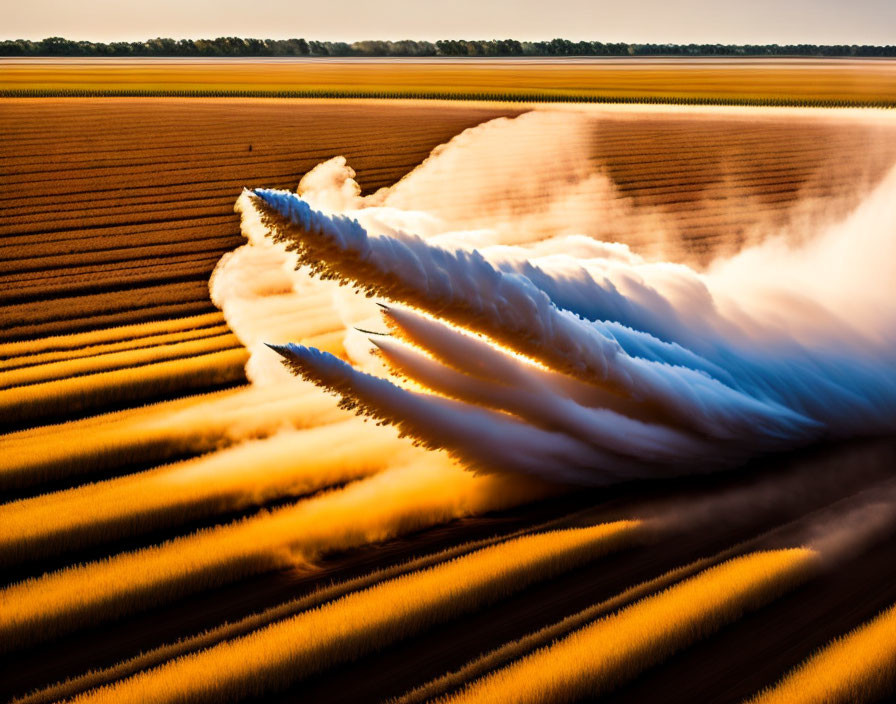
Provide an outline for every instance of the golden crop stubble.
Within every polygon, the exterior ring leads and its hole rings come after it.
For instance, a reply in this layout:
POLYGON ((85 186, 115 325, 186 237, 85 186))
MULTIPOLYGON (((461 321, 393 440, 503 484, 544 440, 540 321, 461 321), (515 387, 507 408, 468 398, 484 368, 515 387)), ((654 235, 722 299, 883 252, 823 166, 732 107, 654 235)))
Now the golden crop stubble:
POLYGON ((136 64, 98 65, 65 64, 5 66, 0 91, 28 90, 37 95, 69 94, 81 91, 130 91, 142 94, 209 92, 218 95, 249 92, 270 95, 282 94, 339 96, 466 97, 495 100, 532 99, 595 99, 691 101, 736 101, 832 104, 840 102, 875 103, 891 99, 895 82, 888 62, 819 62, 809 67, 766 59, 761 66, 698 65, 683 59, 667 65, 636 59, 623 63, 599 61, 568 61, 559 65, 538 60, 494 63, 485 60, 467 65, 427 61, 401 63, 373 60, 354 63, 335 63, 317 59, 275 65, 236 60, 220 63, 181 62, 163 67, 136 64))
POLYGON ((38 486, 45 482, 74 477, 81 474, 116 470, 134 463, 144 465, 163 462, 171 458, 198 454, 223 448, 241 440, 265 437, 279 430, 289 428, 302 429, 335 422, 351 416, 337 408, 334 400, 309 385, 291 384, 272 387, 244 387, 184 398, 53 425, 16 432, 0 438, 0 454, 5 459, 0 471, 0 489, 38 486))
POLYGON ((142 396, 156 397, 169 393, 183 393, 186 389, 209 388, 242 382, 245 378, 244 367, 250 355, 244 348, 238 347, 157 362, 141 367, 118 369, 0 390, 0 422, 19 422, 37 419, 62 412, 71 413, 85 412, 142 396))
POLYGON ((572 702, 606 692, 674 653, 776 597, 816 573, 819 560, 817 552, 804 547, 751 553, 720 564, 579 630, 561 640, 472 683, 465 689, 441 701, 452 704, 513 702, 517 704, 572 702))
POLYGON ((793 670, 778 683, 750 700, 747 704, 853 704, 882 701, 896 689, 896 606, 891 606, 872 620, 830 643, 793 670))
POLYGON ((282 603, 233 622, 226 622, 219 626, 190 637, 180 639, 145 652, 106 668, 89 671, 15 700, 15 704, 42 704, 72 697, 81 692, 96 688, 163 663, 176 657, 210 647, 226 640, 233 639, 338 598, 346 594, 363 589, 392 578, 429 567, 491 545, 524 535, 551 530, 574 519, 574 513, 544 523, 519 529, 510 533, 459 544, 446 549, 373 571, 352 579, 318 587, 308 595, 282 603))
POLYGON ((0 649, 8 650, 39 642, 90 624, 95 624, 249 576, 298 564, 305 565, 320 555, 368 544, 464 516, 507 508, 550 495, 558 490, 536 481, 496 475, 473 476, 442 456, 418 450, 412 462, 305 501, 230 524, 204 530, 157 545, 76 566, 20 582, 0 591, 0 649))
POLYGON ((294 496, 374 474, 395 461, 408 446, 388 430, 353 419, 305 430, 278 433, 271 438, 249 442, 205 456, 135 474, 0 505, 0 533, 5 537, 0 547, 0 564, 16 564, 26 560, 61 554, 71 550, 161 528, 171 528, 201 517, 239 510, 285 496, 294 496))
POLYGON ((106 352, 94 355, 46 362, 11 370, 0 370, 0 388, 7 389, 106 372, 118 369, 129 369, 138 374, 140 368, 163 361, 191 357, 236 348, 241 345, 235 335, 224 329, 217 334, 194 339, 169 340, 144 347, 106 352))
POLYGON ((106 343, 66 349, 60 349, 34 354, 25 354, 3 357, 0 361, 0 374, 7 375, 11 370, 16 371, 61 362, 96 357, 118 352, 150 348, 155 346, 219 336, 231 331, 223 324, 178 332, 165 333, 106 343))
POLYGON ((120 345, 124 347, 135 346, 143 339, 150 340, 161 336, 181 334, 196 333, 208 328, 224 328, 224 318, 220 312, 200 315, 96 330, 80 333, 16 342, 0 344, 0 357, 6 359, 35 357, 39 355, 50 355, 55 354, 63 356, 67 353, 76 354, 79 350, 115 345, 120 345))
POLYGON ((631 587, 607 599, 519 639, 511 641, 470 661, 460 668, 446 673, 391 700, 389 704, 421 704, 460 687, 469 682, 562 637, 594 620, 697 573, 737 553, 735 547, 709 558, 704 558, 669 571, 655 578, 631 587))
POLYGON ((156 702, 219 702, 281 689, 310 674, 357 657, 498 600, 529 585, 575 567, 626 544, 638 531, 638 521, 621 521, 584 528, 572 528, 516 538, 433 567, 392 579, 234 640, 177 660, 75 699, 79 702, 136 702, 151 699, 156 702))

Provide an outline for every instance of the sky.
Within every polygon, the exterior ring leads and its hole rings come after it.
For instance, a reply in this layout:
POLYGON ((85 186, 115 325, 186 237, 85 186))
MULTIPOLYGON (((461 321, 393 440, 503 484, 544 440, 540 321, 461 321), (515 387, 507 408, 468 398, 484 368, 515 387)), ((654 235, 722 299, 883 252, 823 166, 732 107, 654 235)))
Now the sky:
POLYGON ((0 27, 0 38, 40 39, 51 35, 96 41, 139 40, 155 37, 194 38, 229 36, 353 41, 363 39, 509 38, 535 40, 562 37, 574 40, 622 41, 640 43, 747 43, 896 44, 896 0, 533 0, 267 0, 261 4, 237 0, 5 0, 0 27))

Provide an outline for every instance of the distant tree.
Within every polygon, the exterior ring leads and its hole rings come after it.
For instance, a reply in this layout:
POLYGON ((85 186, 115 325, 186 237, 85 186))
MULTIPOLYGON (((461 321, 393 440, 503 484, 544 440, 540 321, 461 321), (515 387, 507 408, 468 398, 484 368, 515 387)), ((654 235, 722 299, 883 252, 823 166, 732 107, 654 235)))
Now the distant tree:
POLYGON ((156 38, 145 41, 146 50, 148 54, 161 56, 168 55, 179 55, 178 44, 175 40, 168 38, 156 38))
POLYGON ((32 43, 26 40, 5 40, 0 43, 0 54, 7 56, 26 56, 32 54, 34 50, 32 43))
POLYGON ((327 50, 331 56, 349 56, 352 54, 351 47, 348 43, 342 42, 326 42, 327 50))
POLYGON ((392 54, 390 43, 384 41, 366 40, 351 44, 352 53, 363 56, 381 56, 392 54))
POLYGON ((519 56, 523 54, 523 48, 521 42, 512 39, 498 40, 499 48, 499 54, 505 56, 519 56))
POLYGON ((401 40, 396 42, 390 42, 392 53, 391 55, 408 56, 435 56, 437 51, 436 45, 431 42, 425 41, 401 40))
POLYGON ((266 40, 266 43, 274 56, 307 56, 310 51, 308 43, 305 39, 289 39, 285 40, 266 40))
POLYGON ((195 42, 190 39, 181 39, 176 42, 175 51, 178 56, 195 56, 199 53, 195 42))
POLYGON ((435 43, 440 54, 444 56, 460 56, 467 55, 467 48, 465 42, 458 40, 440 40, 435 43))
POLYGON ((244 40, 245 48, 245 55, 254 56, 263 56, 272 55, 266 43, 262 40, 249 38, 249 39, 244 40))
POLYGON ((22 39, 0 41, 0 55, 9 56, 362 56, 446 56, 450 57, 477 56, 488 57, 511 56, 647 56, 670 55, 699 57, 704 56, 762 56, 863 57, 896 56, 896 46, 794 44, 790 45, 652 44, 607 43, 582 41, 574 42, 557 37, 549 41, 523 42, 512 39, 415 41, 410 39, 397 41, 365 40, 352 43, 311 41, 300 39, 277 40, 233 37, 220 37, 213 39, 187 39, 155 38, 140 42, 113 42, 109 44, 85 41, 74 41, 59 37, 50 37, 36 42, 22 39))
POLYGON ((78 55, 78 47, 76 42, 59 37, 49 37, 39 42, 38 48, 38 52, 43 55, 78 55))

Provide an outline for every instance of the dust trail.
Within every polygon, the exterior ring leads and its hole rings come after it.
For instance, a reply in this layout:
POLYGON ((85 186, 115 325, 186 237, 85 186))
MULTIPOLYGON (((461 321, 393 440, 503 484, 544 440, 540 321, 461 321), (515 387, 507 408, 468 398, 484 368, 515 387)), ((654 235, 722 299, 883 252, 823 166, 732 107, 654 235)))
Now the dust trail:
MULTIPOLYGON (((889 431, 896 425, 896 383, 889 371, 896 361, 886 342, 896 329, 893 312, 886 309, 877 313, 878 335, 864 334, 838 316, 835 304, 826 308, 830 317, 842 323, 831 330, 819 326, 815 315, 806 325, 799 322, 808 312, 792 302, 792 294, 750 281, 739 288, 757 290, 747 301, 734 301, 722 285, 713 285, 719 274, 704 275, 682 266, 611 262, 617 278, 629 282, 627 295, 606 276, 600 282, 590 273, 600 267, 586 264, 575 281, 609 318, 588 319, 559 305, 574 281, 548 269, 504 258, 489 259, 489 252, 436 246, 413 234, 370 235, 357 219, 316 211, 294 194, 262 190, 254 193, 254 204, 267 220, 273 241, 283 242, 299 260, 322 278, 339 278, 367 292, 433 312, 456 325, 480 331, 554 369, 599 386, 645 408, 645 415, 658 411, 667 423, 752 452, 796 447, 820 438, 889 431), (775 295, 780 308, 792 310, 794 334, 786 337, 777 318, 768 325, 748 311, 749 301, 775 295), (672 320, 678 332, 664 334, 672 320), (836 345, 838 329, 845 340, 836 345)), ((851 217, 801 250, 787 253, 793 260, 831 261, 841 239, 870 218, 881 227, 864 239, 885 241, 889 234, 889 222, 869 217, 896 186, 895 174, 887 179, 851 217)), ((284 350, 292 363, 306 371, 321 360, 296 347, 284 350)), ((896 266, 889 262, 865 273, 879 276, 896 266)), ((841 279, 841 293, 849 299, 854 289, 841 279)), ((377 403, 366 397, 368 410, 377 403)), ((331 378, 326 386, 338 388, 331 378)))
POLYGON ((539 429, 506 415, 471 404, 406 390, 385 379, 356 370, 333 356, 311 348, 290 345, 277 348, 295 371, 309 381, 343 395, 343 407, 397 425, 403 435, 409 435, 429 449, 448 448, 453 455, 470 467, 495 471, 510 467, 518 471, 548 477, 554 480, 589 483, 590 468, 598 468, 618 479, 638 472, 639 463, 589 445, 563 434, 539 429))
POLYGON ((571 111, 533 113, 483 124, 456 137, 394 186, 364 197, 345 158, 331 159, 306 174, 296 192, 246 189, 237 203, 248 244, 220 266, 212 283, 216 301, 251 351, 250 376, 260 384, 284 377, 266 343, 283 356, 294 372, 342 397, 342 405, 393 424, 425 447, 446 449, 470 468, 533 473, 554 480, 594 484, 734 467, 753 455, 801 447, 820 440, 896 432, 896 309, 887 293, 887 282, 896 277, 896 213, 888 206, 896 192, 896 169, 843 218, 805 219, 815 229, 790 238, 773 235, 702 270, 636 253, 630 246, 648 235, 662 241, 666 229, 658 211, 635 207, 616 191, 611 180, 590 160, 595 116, 571 111), (340 320, 342 347, 318 348, 308 337, 322 332, 329 315, 340 320), (395 303, 383 312, 362 295, 395 303), (384 327, 392 336, 369 336, 384 327))
MULTIPOLYGON (((532 384, 529 374, 510 374, 513 384, 506 382, 507 376, 497 375, 490 379, 467 374, 438 362, 406 345, 398 344, 390 338, 373 338, 374 343, 394 370, 442 394, 495 409, 508 411, 535 425, 564 432, 586 442, 594 442, 620 454, 631 454, 633 443, 640 447, 638 454, 659 461, 673 462, 698 457, 706 461, 720 460, 725 447, 693 435, 653 423, 646 423, 605 407, 584 404, 555 391, 549 384, 532 384)), ((494 352, 494 348, 482 344, 469 358, 479 361, 494 352), (482 350, 478 358, 473 355, 482 350)), ((499 362, 508 359, 508 355, 496 355, 499 362)))
MULTIPOLYGON (((343 277, 366 292, 433 311, 453 323, 480 331, 563 372, 571 373, 637 400, 649 401, 707 434, 722 437, 736 436, 752 429, 752 435, 772 441, 780 437, 812 435, 818 424, 770 399, 749 395, 710 377, 702 370, 629 355, 615 337, 607 334, 600 323, 594 323, 556 305, 528 277, 501 271, 477 251, 451 250, 436 247, 415 236, 370 236, 356 220, 316 212, 294 194, 259 190, 258 205, 270 215, 275 239, 286 241, 299 253, 299 260, 324 278, 343 277)), ((651 335, 631 330, 636 341, 655 342, 651 335)))

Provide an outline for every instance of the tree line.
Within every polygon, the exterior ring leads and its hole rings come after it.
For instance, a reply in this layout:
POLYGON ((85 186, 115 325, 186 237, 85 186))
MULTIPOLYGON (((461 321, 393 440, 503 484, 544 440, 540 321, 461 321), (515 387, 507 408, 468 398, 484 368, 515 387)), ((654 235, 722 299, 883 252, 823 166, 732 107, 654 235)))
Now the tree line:
POLYGON ((259 39, 232 37, 221 37, 213 39, 184 39, 158 38, 135 42, 115 42, 107 43, 71 40, 58 37, 52 37, 37 41, 19 39, 0 41, 0 56, 84 56, 249 57, 280 56, 437 57, 592 56, 801 56, 824 57, 896 57, 896 46, 790 44, 786 45, 664 44, 607 43, 583 41, 575 42, 559 38, 548 41, 488 40, 441 40, 434 42, 409 40, 393 41, 367 40, 350 43, 293 39, 259 39))

